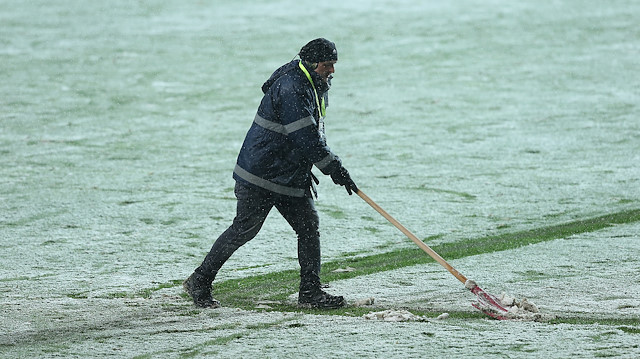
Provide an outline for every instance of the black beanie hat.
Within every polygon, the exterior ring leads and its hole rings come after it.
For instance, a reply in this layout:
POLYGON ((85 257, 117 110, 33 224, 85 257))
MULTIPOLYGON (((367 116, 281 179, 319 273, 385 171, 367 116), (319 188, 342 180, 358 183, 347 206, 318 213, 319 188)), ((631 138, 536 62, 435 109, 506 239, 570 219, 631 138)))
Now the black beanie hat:
POLYGON ((319 38, 311 41, 302 47, 299 53, 300 58, 304 61, 312 63, 324 62, 329 61, 337 61, 338 59, 337 51, 336 47, 334 43, 324 38, 319 38))

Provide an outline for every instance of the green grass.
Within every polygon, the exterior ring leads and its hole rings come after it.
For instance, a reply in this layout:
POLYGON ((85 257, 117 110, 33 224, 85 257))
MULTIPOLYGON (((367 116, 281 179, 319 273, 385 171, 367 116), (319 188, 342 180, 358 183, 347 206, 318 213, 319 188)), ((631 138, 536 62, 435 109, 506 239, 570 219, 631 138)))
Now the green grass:
POLYGON ((454 191, 436 188, 430 187, 424 186, 426 185, 422 185, 416 188, 418 190, 448 194, 457 196, 467 200, 472 200, 476 199, 476 196, 463 192, 454 191))
MULTIPOLYGON (((441 244, 431 247, 447 261, 473 255, 509 250, 532 244, 563 238, 582 233, 592 232, 615 225, 640 221, 640 209, 634 209, 581 220, 528 230, 492 236, 470 239, 464 239, 457 242, 441 244)), ((335 315, 360 316, 368 312, 371 308, 357 308, 351 307, 321 311, 310 309, 304 310, 287 303, 287 297, 296 290, 299 283, 299 270, 287 270, 243 278, 223 281, 215 283, 215 295, 225 306, 253 310, 257 302, 263 300, 277 301, 281 303, 270 305, 274 311, 292 311, 318 314, 335 315)), ((350 257, 334 261, 323 263, 323 281, 330 282, 432 262, 432 258, 416 247, 392 251, 368 256, 350 257), (347 266, 355 268, 355 271, 334 273, 333 270, 347 266)), ((598 323, 617 325, 638 325, 638 320, 607 318, 584 318, 558 318, 551 323, 591 324, 598 323)), ((147 297, 153 292, 160 289, 179 285, 181 280, 174 280, 148 290, 142 290, 137 294, 147 297)), ((484 318, 484 314, 477 312, 450 313, 452 318, 484 318)), ((427 317, 439 314, 426 311, 413 310, 414 314, 422 315, 427 317)), ((531 271, 531 277, 539 277, 542 273, 531 271)))
MULTIPOLYGON (((591 232, 619 224, 630 223, 640 221, 640 209, 634 209, 581 220, 523 231, 472 239, 467 239, 452 243, 444 243, 431 247, 446 260, 450 260, 478 254, 509 250, 532 244, 571 236, 577 234, 591 232)), ((282 301, 296 289, 299 282, 299 274, 297 270, 289 270, 244 278, 224 281, 216 284, 215 291, 216 297, 227 306, 249 309, 253 309, 257 300, 282 301)), ((432 262, 430 257, 416 247, 362 257, 344 259, 323 263, 323 280, 327 282, 340 280, 432 262), (355 268, 353 272, 334 273, 331 271, 348 266, 355 268)), ((293 310, 286 305, 276 310, 293 310)), ((353 311, 353 307, 336 312, 353 311)))
MULTIPOLYGON (((213 332, 223 330, 241 330, 227 335, 223 335, 188 348, 184 349, 179 356, 181 358, 204 357, 212 356, 218 353, 218 347, 223 346, 235 340, 250 336, 265 330, 270 330, 278 327, 295 328, 303 325, 296 322, 297 317, 290 317, 271 322, 263 323, 242 325, 238 323, 223 324, 212 328, 206 328, 198 329, 199 332, 213 332)), ((139 359, 155 357, 162 357, 172 351, 158 351, 160 352, 149 353, 134 357, 139 359)))
MULTIPOLYGON (((635 327, 637 328, 632 327, 628 327, 624 326, 625 327, 619 327, 618 329, 626 333, 640 334, 640 327, 635 327)), ((636 324, 637 326, 637 323, 636 324)))

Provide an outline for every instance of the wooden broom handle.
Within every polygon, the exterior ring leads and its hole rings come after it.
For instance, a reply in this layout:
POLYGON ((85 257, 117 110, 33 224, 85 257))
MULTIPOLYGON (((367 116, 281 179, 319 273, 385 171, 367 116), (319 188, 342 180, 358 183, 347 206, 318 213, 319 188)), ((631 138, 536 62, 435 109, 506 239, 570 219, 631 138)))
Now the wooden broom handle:
POLYGON ((370 198, 359 189, 355 192, 366 202, 403 233, 425 252, 440 264, 459 280, 464 284, 468 279, 460 273, 439 255, 427 245, 406 228, 399 222, 378 205, 370 198))

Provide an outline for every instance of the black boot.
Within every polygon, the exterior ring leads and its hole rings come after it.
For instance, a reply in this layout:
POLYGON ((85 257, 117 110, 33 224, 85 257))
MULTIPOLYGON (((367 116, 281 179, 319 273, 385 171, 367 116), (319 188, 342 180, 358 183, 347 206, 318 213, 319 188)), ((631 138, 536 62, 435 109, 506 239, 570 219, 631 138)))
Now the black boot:
POLYGON ((219 301, 212 298, 211 291, 211 281, 199 274, 195 272, 183 282, 183 288, 191 297, 195 305, 202 308, 217 308, 221 306, 219 301))
POLYGON ((346 305, 346 302, 343 296, 335 296, 322 291, 320 283, 314 283, 312 284, 302 284, 300 287, 298 302, 298 306, 306 308, 333 309, 342 307, 346 305))

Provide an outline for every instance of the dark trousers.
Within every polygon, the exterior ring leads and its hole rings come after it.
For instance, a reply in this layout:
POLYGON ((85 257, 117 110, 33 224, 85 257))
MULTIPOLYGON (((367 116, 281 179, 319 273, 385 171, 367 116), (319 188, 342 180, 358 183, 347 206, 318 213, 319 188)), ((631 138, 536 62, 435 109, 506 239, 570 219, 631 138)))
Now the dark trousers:
POLYGON ((320 259, 319 218, 312 198, 305 197, 301 198, 282 195, 262 189, 236 184, 235 193, 237 200, 237 212, 232 224, 215 242, 200 266, 196 269, 196 273, 201 274, 212 282, 223 265, 237 249, 255 237, 258 233, 271 209, 275 207, 290 225, 297 235, 298 241, 298 258, 300 266, 301 284, 318 285, 320 281, 319 277, 321 264, 320 259))

